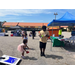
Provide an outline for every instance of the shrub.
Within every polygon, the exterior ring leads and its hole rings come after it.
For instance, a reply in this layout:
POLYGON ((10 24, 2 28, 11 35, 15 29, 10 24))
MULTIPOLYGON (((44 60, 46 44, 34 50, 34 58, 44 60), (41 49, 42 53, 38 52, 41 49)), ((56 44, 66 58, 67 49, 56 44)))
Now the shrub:
POLYGON ((68 26, 69 31, 71 32, 73 28, 73 26, 68 26))

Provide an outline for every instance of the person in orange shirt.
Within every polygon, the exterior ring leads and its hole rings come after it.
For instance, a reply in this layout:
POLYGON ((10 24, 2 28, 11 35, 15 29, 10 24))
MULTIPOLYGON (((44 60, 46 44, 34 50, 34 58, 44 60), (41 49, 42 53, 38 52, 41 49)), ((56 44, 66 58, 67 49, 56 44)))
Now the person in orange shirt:
POLYGON ((3 32, 5 32, 5 29, 3 29, 3 32))

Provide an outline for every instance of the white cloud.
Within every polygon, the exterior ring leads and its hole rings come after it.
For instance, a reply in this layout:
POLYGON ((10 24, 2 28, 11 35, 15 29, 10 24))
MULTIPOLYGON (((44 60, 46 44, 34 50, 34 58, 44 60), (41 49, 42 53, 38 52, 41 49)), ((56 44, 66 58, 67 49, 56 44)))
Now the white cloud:
POLYGON ((19 22, 26 22, 23 20, 18 20, 20 21, 16 21, 19 22))
POLYGON ((66 11, 70 11, 68 12, 73 11, 71 12, 75 11, 75 9, 0 9, 0 16, 15 15, 17 16, 22 15, 31 16, 35 14, 53 14, 55 12, 61 13, 65 13, 66 11))
POLYGON ((42 21, 44 20, 39 20, 42 21))
POLYGON ((31 16, 33 14, 38 14, 42 13, 49 14, 53 12, 51 12, 47 9, 0 9, 0 16, 12 15, 16 15, 16 16, 21 15, 25 15, 29 16, 27 15, 31 16))

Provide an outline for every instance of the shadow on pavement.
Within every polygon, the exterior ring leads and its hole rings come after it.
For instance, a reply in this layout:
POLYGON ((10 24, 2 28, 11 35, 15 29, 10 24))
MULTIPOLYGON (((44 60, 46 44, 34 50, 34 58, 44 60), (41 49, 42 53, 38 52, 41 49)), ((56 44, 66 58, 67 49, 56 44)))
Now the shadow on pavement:
POLYGON ((36 50, 33 48, 29 49, 32 50, 36 50))
POLYGON ((38 60, 34 57, 25 56, 24 60, 25 59, 34 60, 38 60))
POLYGON ((26 48, 24 49, 29 50, 36 50, 33 48, 30 49, 26 48))
POLYGON ((64 49, 71 52, 75 52, 75 45, 67 45, 63 47, 64 49))
POLYGON ((59 59, 63 59, 63 57, 62 56, 52 55, 46 55, 45 58, 48 58, 57 59, 55 58, 59 59))

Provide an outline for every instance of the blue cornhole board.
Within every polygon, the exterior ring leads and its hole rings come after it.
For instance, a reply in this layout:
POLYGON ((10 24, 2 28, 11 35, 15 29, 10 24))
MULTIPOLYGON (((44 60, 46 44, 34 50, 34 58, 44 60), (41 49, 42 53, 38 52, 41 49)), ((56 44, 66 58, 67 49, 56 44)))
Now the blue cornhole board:
POLYGON ((6 55, 1 56, 5 58, 6 59, 0 59, 0 63, 6 64, 9 65, 17 65, 20 60, 21 62, 21 59, 19 58, 14 57, 6 55))

